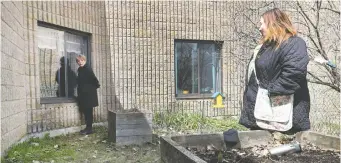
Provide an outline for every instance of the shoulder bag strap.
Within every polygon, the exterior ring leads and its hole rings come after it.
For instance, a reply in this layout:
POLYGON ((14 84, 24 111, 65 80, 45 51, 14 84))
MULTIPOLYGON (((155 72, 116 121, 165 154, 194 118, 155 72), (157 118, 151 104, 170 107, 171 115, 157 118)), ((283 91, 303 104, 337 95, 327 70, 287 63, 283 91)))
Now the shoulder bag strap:
MULTIPOLYGON (((262 43, 261 45, 257 45, 255 49, 254 48, 254 52, 253 57, 251 62, 252 66, 251 74, 253 70, 254 74, 255 72, 255 78, 257 82, 258 86, 259 85, 259 81, 257 77, 255 65, 255 61, 258 53, 261 47, 262 47, 262 43)), ((249 75, 249 79, 250 77, 252 75, 249 75)))

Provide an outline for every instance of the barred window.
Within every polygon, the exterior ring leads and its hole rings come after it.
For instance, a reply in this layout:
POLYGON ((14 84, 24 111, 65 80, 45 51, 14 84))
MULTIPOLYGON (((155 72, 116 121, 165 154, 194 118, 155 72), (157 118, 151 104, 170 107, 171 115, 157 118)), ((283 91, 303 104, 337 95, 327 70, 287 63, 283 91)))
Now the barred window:
POLYGON ((206 41, 184 40, 175 40, 175 61, 176 67, 175 71, 176 81, 176 96, 179 97, 194 97, 192 98, 210 97, 213 93, 221 91, 221 63, 220 56, 222 46, 222 42, 218 41, 206 41))

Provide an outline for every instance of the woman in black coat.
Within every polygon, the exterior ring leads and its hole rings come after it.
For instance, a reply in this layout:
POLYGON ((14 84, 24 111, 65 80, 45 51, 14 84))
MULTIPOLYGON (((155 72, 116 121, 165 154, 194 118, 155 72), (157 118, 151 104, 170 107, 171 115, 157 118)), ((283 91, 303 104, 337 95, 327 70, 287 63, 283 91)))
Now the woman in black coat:
MULTIPOLYGON (((275 8, 264 13, 261 18, 261 25, 260 30, 263 36, 260 42, 262 45, 255 59, 255 68, 260 87, 265 88, 269 91, 269 96, 286 95, 294 94, 292 128, 288 131, 289 133, 302 131, 310 129, 310 122, 309 118, 310 106, 310 97, 306 78, 307 70, 307 66, 309 59, 307 52, 307 47, 305 41, 296 35, 296 32, 286 14, 275 8)), ((258 85, 255 77, 255 73, 249 70, 243 99, 243 107, 239 123, 251 129, 261 129, 257 126, 254 114, 254 110, 258 88, 258 85)))
POLYGON ((97 106, 98 106, 98 101, 97 90, 100 86, 99 82, 91 68, 87 63, 86 65, 86 57, 83 55, 78 55, 76 59, 78 66, 79 64, 78 72, 77 85, 78 83, 77 91, 78 95, 77 99, 79 107, 81 111, 84 115, 86 124, 86 128, 83 130, 81 130, 81 134, 90 134, 94 131, 92 131, 93 116, 93 108, 97 106))

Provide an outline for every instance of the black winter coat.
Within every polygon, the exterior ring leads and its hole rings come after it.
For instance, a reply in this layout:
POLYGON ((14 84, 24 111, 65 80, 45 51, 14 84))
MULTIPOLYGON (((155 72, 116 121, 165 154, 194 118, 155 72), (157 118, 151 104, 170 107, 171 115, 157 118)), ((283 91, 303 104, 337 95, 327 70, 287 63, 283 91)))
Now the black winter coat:
MULTIPOLYGON (((285 42, 281 44, 279 48, 275 51, 275 45, 272 43, 263 44, 257 55, 255 63, 257 77, 259 78, 260 87, 268 89, 270 95, 283 95, 294 94, 293 123, 293 127, 290 131, 296 132, 310 129, 310 122, 309 118, 310 106, 310 97, 306 79, 307 69, 307 65, 309 61, 306 44, 304 40, 296 36, 292 36, 285 42)), ((254 73, 251 74, 250 81, 246 81, 246 85, 243 100, 243 106, 239 123, 249 128, 256 128, 258 127, 255 121, 254 113, 254 109, 258 87, 254 73)))
POLYGON ((78 74, 77 83, 78 85, 77 90, 78 96, 77 98, 79 107, 82 109, 88 108, 92 108, 98 106, 98 101, 97 90, 100 86, 99 82, 95 75, 90 66, 86 64, 82 67, 79 67, 78 70, 78 74))

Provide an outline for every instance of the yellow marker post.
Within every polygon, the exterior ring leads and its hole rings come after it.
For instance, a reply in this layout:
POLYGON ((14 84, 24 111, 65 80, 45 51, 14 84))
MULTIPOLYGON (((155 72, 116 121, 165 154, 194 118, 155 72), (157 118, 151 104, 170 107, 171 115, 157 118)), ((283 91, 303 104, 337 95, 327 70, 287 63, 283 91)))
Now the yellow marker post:
POLYGON ((224 105, 223 104, 223 100, 224 96, 219 92, 216 92, 216 93, 212 95, 213 100, 214 98, 214 103, 213 108, 223 108, 226 106, 224 105))

